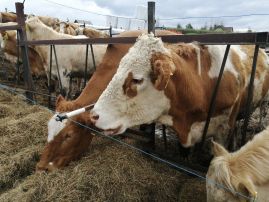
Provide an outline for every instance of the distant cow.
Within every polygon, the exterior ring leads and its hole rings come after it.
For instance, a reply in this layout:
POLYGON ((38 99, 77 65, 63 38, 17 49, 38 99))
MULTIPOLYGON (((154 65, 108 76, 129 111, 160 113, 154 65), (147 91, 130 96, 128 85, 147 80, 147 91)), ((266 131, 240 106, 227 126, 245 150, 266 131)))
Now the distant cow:
POLYGON ((81 28, 76 29, 78 35, 84 35, 88 37, 89 38, 108 38, 109 36, 109 35, 101 31, 91 28, 85 28, 79 27, 81 28))
MULTIPOLYGON (((208 112, 209 108, 210 99, 221 65, 226 46, 224 45, 200 45, 196 43, 192 43, 164 44, 161 39, 150 34, 141 36, 135 44, 122 59, 119 65, 117 72, 114 76, 106 89, 99 98, 91 112, 92 121, 95 125, 109 135, 123 133, 127 128, 146 123, 157 122, 170 126, 175 130, 182 145, 186 147, 189 147, 200 141, 208 112)), ((216 100, 215 109, 209 128, 208 135, 212 135, 219 134, 217 137, 222 143, 229 130, 233 126, 238 115, 243 109, 245 105, 247 91, 254 49, 254 46, 246 46, 232 45, 227 61, 225 69, 216 100)), ((257 72, 255 77, 253 102, 256 106, 266 95, 269 87, 269 61, 267 56, 264 51, 259 50, 259 55, 257 63, 257 72)))
POLYGON ((17 15, 13 13, 7 12, 0 12, 0 23, 15 22, 17 22, 17 15))
POLYGON ((80 28, 79 27, 79 25, 74 23, 67 22, 63 22, 63 21, 59 23, 59 30, 56 30, 60 32, 58 33, 62 33, 71 35, 75 36, 78 35, 76 29, 80 28))
MULTIPOLYGON (((13 63, 17 62, 18 49, 17 46, 17 31, 1 31, 0 34, 1 47, 3 50, 7 59, 13 63)), ((42 76, 46 76, 45 71, 43 64, 43 62, 40 56, 33 48, 29 47, 28 48, 28 54, 31 71, 33 75, 37 77, 42 76)), ((22 58, 20 54, 20 61, 21 59, 22 58)), ((21 50, 20 53, 21 55, 21 50)))
MULTIPOLYGON (((37 170, 46 170, 50 171, 68 165, 70 161, 77 159, 88 147, 91 142, 93 136, 91 135, 90 131, 71 121, 56 122, 55 119, 56 113, 50 120, 48 124, 48 142, 36 167, 37 170)), ((98 98, 106 87, 117 70, 120 60, 127 52, 131 45, 132 44, 114 44, 108 46, 105 54, 100 65, 99 65, 79 97, 73 101, 66 101, 63 97, 59 96, 56 102, 56 109, 57 113, 71 111, 90 104, 96 102, 98 98)), ((91 125, 91 121, 88 113, 84 113, 73 118, 72 119, 85 125, 91 125)), ((140 30, 138 31, 130 31, 124 32, 116 37, 125 37, 138 36, 143 32, 140 30)), ((156 30, 156 35, 171 35, 171 32, 163 30, 156 30)))
POLYGON ((225 148, 217 143, 213 142, 213 148, 214 158, 211 163, 207 173, 207 202, 223 202, 252 201, 245 198, 248 197, 251 199, 257 198, 257 202, 269 202, 269 171, 269 126, 266 129, 258 134, 249 142, 239 150, 233 153, 228 153, 225 148))
MULTIPOLYGON (((67 90, 69 86, 69 77, 70 73, 74 73, 75 72, 84 75, 85 68, 86 46, 84 45, 55 45, 59 66, 59 71, 63 87, 67 90)), ((37 17, 33 17, 26 21, 26 27, 28 40, 33 40, 66 39, 73 39, 82 38, 86 36, 72 36, 65 34, 59 33, 42 23, 37 17)), ((39 53, 43 61, 46 72, 49 72, 49 57, 50 55, 49 46, 35 46, 35 50, 39 53)), ((95 45, 93 46, 95 57, 95 61, 97 65, 100 63, 106 50, 106 45, 95 45)), ((52 75, 57 78, 57 68, 55 63, 55 59, 56 58, 52 57, 53 61, 52 66, 52 75)), ((92 58, 93 57, 89 57, 89 65, 88 70, 89 74, 93 73, 94 69, 92 58)))

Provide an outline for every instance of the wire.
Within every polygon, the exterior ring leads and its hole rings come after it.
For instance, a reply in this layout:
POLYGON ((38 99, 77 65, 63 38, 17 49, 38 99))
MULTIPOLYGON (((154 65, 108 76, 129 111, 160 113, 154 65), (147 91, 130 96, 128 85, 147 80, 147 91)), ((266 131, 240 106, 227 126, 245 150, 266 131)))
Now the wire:
POLYGON ((242 17, 259 16, 269 16, 269 14, 267 13, 263 13, 259 14, 253 13, 255 14, 251 14, 235 15, 231 15, 215 16, 196 16, 184 17, 180 17, 164 18, 160 18, 159 20, 163 21, 170 20, 187 19, 204 19, 221 18, 238 18, 242 17))
POLYGON ((119 18, 132 19, 142 20, 145 21, 145 19, 143 19, 131 17, 120 16, 112 15, 103 14, 91 11, 78 8, 74 7, 59 3, 49 0, 41 0, 52 4, 53 4, 57 5, 71 9, 76 10, 83 12, 89 13, 93 14, 108 17, 106 16, 111 17, 115 17, 119 18))
MULTIPOLYGON (((102 137, 104 137, 130 148, 131 149, 144 154, 151 157, 152 158, 168 165, 179 170, 183 171, 187 173, 195 176, 204 180, 206 180, 210 183, 216 185, 216 186, 232 193, 235 193, 242 197, 246 199, 252 200, 252 198, 245 195, 239 192, 232 190, 229 188, 210 179, 206 179, 206 177, 201 175, 196 171, 183 167, 161 158, 153 154, 147 152, 134 146, 115 138, 111 136, 108 136, 92 128, 74 120, 70 118, 67 118, 71 121, 81 126, 102 137)), ((23 97, 29 101, 50 111, 55 113, 54 111, 46 107, 39 104, 33 100, 32 100, 28 98, 24 95, 16 92, 15 90, 10 87, 0 84, 0 88, 5 89, 22 97, 23 97)))

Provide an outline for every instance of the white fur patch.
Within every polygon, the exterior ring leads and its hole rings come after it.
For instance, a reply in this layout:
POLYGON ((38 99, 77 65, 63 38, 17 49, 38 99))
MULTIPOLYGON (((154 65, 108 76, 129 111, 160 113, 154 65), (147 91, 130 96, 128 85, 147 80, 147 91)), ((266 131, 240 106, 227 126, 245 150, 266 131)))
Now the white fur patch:
MULTIPOLYGON (((163 115, 167 115, 170 108, 170 101, 166 96, 163 91, 159 91, 154 87, 149 75, 152 72, 151 67, 151 57, 154 52, 159 52, 170 56, 170 52, 165 48, 161 40, 151 35, 141 35, 138 40, 125 56, 121 60, 118 70, 107 87, 98 100, 93 109, 92 112, 99 115, 99 119, 96 122, 96 126, 102 129, 114 129, 121 126, 119 133, 124 131, 127 128, 145 123, 150 123, 158 119, 163 115), (122 88, 125 81, 130 71, 132 72, 133 78, 143 78, 143 83, 138 85, 137 86, 137 94, 135 97, 131 98, 124 94, 122 88)), ((171 120, 165 118, 161 118, 165 122, 171 123, 171 120)))
MULTIPOLYGON (((208 50, 211 57, 211 66, 209 71, 208 74, 210 78, 214 78, 218 77, 221 66, 223 59, 226 47, 225 45, 208 45, 208 50)), ((231 57, 231 50, 230 50, 228 55, 224 70, 224 71, 228 71, 232 73, 237 79, 238 77, 238 73, 235 68, 232 62, 231 57)), ((232 47, 229 49, 235 49, 234 48, 234 46, 230 46, 232 47)), ((236 45, 235 46, 236 48, 236 45)))
POLYGON ((57 136, 60 131, 66 126, 67 120, 68 119, 63 120, 62 122, 58 121, 55 120, 56 116, 57 118, 58 113, 57 113, 49 120, 48 125, 48 136, 47 141, 49 142, 53 140, 55 136, 57 136))
POLYGON ((198 72, 198 73, 201 77, 201 50, 200 49, 196 44, 192 43, 191 45, 192 45, 196 52, 197 58, 198 72))
MULTIPOLYGON (((229 133, 228 132, 230 128, 228 124, 229 116, 230 113, 228 112, 231 110, 228 110, 221 115, 214 117, 212 117, 208 128, 207 136, 214 136, 215 139, 220 139, 221 142, 223 142, 226 137, 222 136, 229 133)), ((185 147, 188 147, 193 146, 193 145, 201 140, 204 128, 206 122, 204 121, 202 122, 196 122, 192 124, 191 129, 188 135, 188 139, 186 144, 182 145, 185 147)))

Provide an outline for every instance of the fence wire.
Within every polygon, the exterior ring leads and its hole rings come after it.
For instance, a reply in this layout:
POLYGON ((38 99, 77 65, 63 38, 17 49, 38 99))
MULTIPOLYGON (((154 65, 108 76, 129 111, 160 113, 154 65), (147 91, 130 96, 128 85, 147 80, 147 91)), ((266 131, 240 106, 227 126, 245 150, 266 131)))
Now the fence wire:
MULTIPOLYGON (((167 160, 161 158, 151 153, 145 151, 141 149, 127 143, 115 138, 112 136, 108 136, 104 134, 103 133, 83 124, 74 120, 70 118, 68 118, 70 121, 88 129, 90 131, 96 134, 101 137, 106 138, 117 143, 129 148, 135 151, 146 155, 158 161, 174 168, 180 171, 190 174, 199 178, 202 180, 207 180, 210 184, 214 184, 217 187, 229 192, 234 193, 241 197, 251 201, 252 201, 256 200, 252 198, 241 193, 231 189, 211 179, 206 179, 206 177, 200 174, 196 171, 192 169, 178 165, 167 160)), ((51 113, 55 113, 55 111, 49 108, 37 103, 37 102, 28 98, 24 95, 20 93, 18 93, 15 89, 0 83, 0 89, 4 89, 21 97, 36 105, 37 105, 51 112, 51 113)))

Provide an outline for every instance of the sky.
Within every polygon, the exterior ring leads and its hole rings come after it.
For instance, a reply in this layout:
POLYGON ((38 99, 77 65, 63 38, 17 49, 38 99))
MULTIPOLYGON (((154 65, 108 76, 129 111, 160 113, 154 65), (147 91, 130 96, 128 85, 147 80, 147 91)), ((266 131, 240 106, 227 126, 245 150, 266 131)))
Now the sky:
MULTIPOLYGON (((179 24, 184 27, 186 24, 191 23, 195 28, 199 28, 203 26, 209 26, 215 23, 222 24, 225 26, 232 26, 236 30, 246 30, 250 28, 254 31, 269 31, 269 0, 216 0, 156 0, 156 10, 155 15, 159 20, 160 26, 175 27, 179 24), (248 15, 250 14, 268 14, 266 15, 261 15, 241 17, 236 17, 226 18, 217 16, 229 16, 248 15), (170 19, 173 18, 184 18, 186 17, 208 17, 206 18, 170 19)), ((77 19, 86 20, 90 20, 93 24, 98 25, 105 26, 106 22, 106 15, 112 15, 128 17, 132 18, 136 16, 136 6, 139 5, 147 6, 147 1, 143 0, 63 0, 25 0, 25 13, 29 13, 37 15, 41 15, 57 17, 63 20, 72 20, 77 19), (54 2, 76 8, 81 10, 73 9, 58 5, 52 2, 54 2), (91 12, 102 14, 103 15, 98 15, 90 13, 91 12)), ((4 11, 6 7, 10 11, 15 11, 15 0, 0 0, 0 11, 4 11)), ((18 2, 22 2, 22 0, 17 0, 18 2)))

